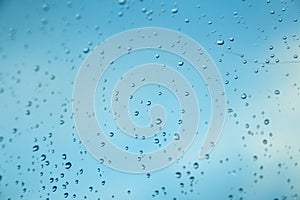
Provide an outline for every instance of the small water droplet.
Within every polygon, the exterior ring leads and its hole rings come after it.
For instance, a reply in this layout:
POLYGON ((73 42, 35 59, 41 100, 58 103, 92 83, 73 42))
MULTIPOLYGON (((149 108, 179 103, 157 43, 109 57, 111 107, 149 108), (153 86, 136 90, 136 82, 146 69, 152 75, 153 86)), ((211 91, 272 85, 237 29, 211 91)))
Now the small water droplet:
POLYGON ((172 10, 171 8, 171 12, 174 14, 178 12, 178 9, 177 8, 173 8, 172 10))
POLYGON ((247 98, 247 94, 245 93, 244 92, 241 96, 241 99, 246 99, 247 98))
POLYGON ((81 19, 81 16, 78 12, 75 16, 76 19, 79 20, 81 19))
POLYGON ((42 161, 46 160, 46 156, 47 155, 43 154, 41 156, 41 161, 42 161))
POLYGON ((265 125, 269 125, 270 121, 269 119, 265 119, 264 122, 265 125))
POLYGON ((126 3, 126 0, 118 0, 118 2, 121 6, 122 5, 126 3))
POLYGON ((199 163, 197 162, 196 161, 193 165, 194 169, 198 169, 199 167, 199 163))
POLYGON ((39 146, 38 145, 34 145, 33 148, 33 152, 35 152, 39 150, 39 146))
POLYGON ((224 40, 217 40, 217 45, 224 45, 225 41, 224 43, 224 40))
POLYGON ((157 118, 155 122, 157 125, 160 125, 162 122, 163 121, 159 118, 157 118))
POLYGON ((253 161, 257 161, 258 160, 258 156, 256 155, 253 156, 253 161))
POLYGON ((136 116, 140 115, 139 114, 139 111, 135 111, 134 114, 136 116))
POLYGON ((151 101, 147 101, 147 104, 145 105, 150 106, 151 105, 151 101))
POLYGON ((205 158, 207 161, 210 157, 210 155, 209 154, 205 154, 205 158))
POLYGON ((180 135, 177 133, 174 134, 174 139, 177 140, 179 140, 180 139, 180 135))
POLYGON ((67 162, 66 164, 65 162, 65 167, 66 169, 70 169, 72 166, 71 162, 67 162))
POLYGON ((275 95, 279 95, 280 93, 280 92, 277 88, 274 92, 275 95))
POLYGON ((43 3, 42 8, 44 11, 48 11, 49 10, 49 6, 46 4, 44 4, 43 3))
POLYGON ((179 61, 178 64, 178 66, 183 66, 184 62, 183 61, 179 61))
POLYGON ((268 142, 267 138, 266 140, 265 138, 263 141, 263 145, 264 143, 266 145, 268 142))
POLYGON ((66 154, 62 154, 62 159, 65 160, 66 160, 67 156, 66 154))
POLYGON ((88 47, 83 49, 83 53, 88 53, 90 50, 88 47))
POLYGON ((181 173, 180 172, 176 172, 176 178, 179 178, 177 179, 181 178, 181 173))

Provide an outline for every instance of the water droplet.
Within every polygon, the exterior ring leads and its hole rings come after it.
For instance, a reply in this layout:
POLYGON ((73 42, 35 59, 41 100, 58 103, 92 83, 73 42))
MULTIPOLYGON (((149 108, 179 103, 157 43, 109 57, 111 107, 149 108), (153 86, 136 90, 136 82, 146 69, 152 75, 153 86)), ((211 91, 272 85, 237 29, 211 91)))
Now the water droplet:
POLYGON ((205 159, 207 159, 207 161, 210 157, 210 155, 209 154, 205 154, 205 159))
POLYGON ((64 193, 64 197, 67 198, 69 194, 68 193, 64 193))
POLYGON ((61 125, 65 124, 64 123, 64 120, 61 119, 59 123, 61 125))
POLYGON ((181 173, 180 172, 176 172, 176 178, 181 178, 181 173))
POLYGON ((253 156, 253 161, 257 161, 258 160, 258 156, 256 155, 253 156))
POLYGON ((265 125, 269 125, 270 121, 269 119, 265 119, 264 122, 265 125))
POLYGON ((65 167, 66 169, 70 169, 72 166, 71 162, 67 162, 66 164, 65 162, 65 167))
POLYGON ((41 21, 43 25, 49 24, 48 23, 48 22, 46 18, 42 18, 41 21))
POLYGON ((180 138, 179 134, 177 133, 174 134, 174 139, 177 140, 181 139, 180 138))
POLYGON ((44 11, 48 11, 49 10, 49 6, 46 4, 44 4, 43 3, 42 8, 44 11))
POLYGON ((118 2, 121 6, 122 5, 126 3, 126 0, 118 0, 118 2))
POLYGON ((140 115, 139 114, 139 111, 135 111, 134 114, 136 116, 140 115))
POLYGON ((159 118, 157 118, 155 122, 157 125, 160 125, 162 122, 163 121, 159 118))
POLYGON ((217 45, 223 45, 225 43, 224 40, 217 40, 217 45))
POLYGON ((241 99, 246 99, 247 98, 247 94, 245 93, 244 92, 241 96, 241 99))
POLYGON ((62 154, 62 159, 65 160, 66 160, 67 156, 66 154, 62 154))
POLYGON ((43 154, 41 156, 41 161, 42 161, 46 160, 46 156, 47 155, 43 154))
POLYGON ((88 47, 83 49, 83 53, 88 53, 90 50, 88 47))
POLYGON ((39 146, 38 145, 34 145, 33 148, 33 152, 35 152, 39 150, 39 146))
POLYGON ((264 143, 266 145, 268 142, 267 138, 266 140, 265 138, 263 141, 263 145, 264 143))
POLYGON ((177 8, 173 8, 172 10, 171 8, 171 12, 174 14, 178 12, 178 9, 177 8))
POLYGON ((183 66, 184 62, 183 61, 179 61, 178 64, 178 66, 183 66))
POLYGON ((196 161, 193 165, 194 169, 198 169, 199 167, 199 163, 197 162, 196 161))
POLYGON ((76 19, 79 20, 81 19, 81 16, 78 12, 75 16, 76 19))
POLYGON ((147 101, 147 104, 145 105, 150 106, 151 105, 151 101, 147 101))
POLYGON ((280 93, 280 92, 277 88, 274 92, 275 95, 279 95, 280 93))

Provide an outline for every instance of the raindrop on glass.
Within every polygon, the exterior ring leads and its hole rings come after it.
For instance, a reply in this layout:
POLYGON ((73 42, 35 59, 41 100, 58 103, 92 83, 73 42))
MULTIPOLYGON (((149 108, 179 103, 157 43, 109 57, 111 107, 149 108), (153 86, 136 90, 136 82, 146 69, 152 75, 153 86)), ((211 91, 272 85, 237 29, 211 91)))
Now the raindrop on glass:
POLYGON ((247 94, 245 93, 244 92, 241 96, 241 99, 246 99, 247 98, 247 94))
POLYGON ((65 162, 65 167, 66 169, 70 169, 72 166, 71 162, 67 162, 66 164, 65 162))
POLYGON ((270 121, 269 119, 265 119, 264 122, 265 125, 269 125, 270 121))
POLYGON ((223 45, 224 44, 224 40, 217 40, 217 45, 223 45))

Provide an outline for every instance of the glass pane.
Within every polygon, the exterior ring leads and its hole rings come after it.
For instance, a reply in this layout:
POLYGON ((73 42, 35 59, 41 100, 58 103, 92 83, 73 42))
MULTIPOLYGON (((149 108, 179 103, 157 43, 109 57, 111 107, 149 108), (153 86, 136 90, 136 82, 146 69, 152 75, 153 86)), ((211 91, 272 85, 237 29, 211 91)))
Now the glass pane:
POLYGON ((178 200, 185 199, 300 199, 300 134, 298 125, 300 117, 300 2, 296 0, 255 0, 224 1, 184 0, 164 1, 148 0, 66 1, 0 0, 0 199, 8 200, 19 199, 119 199, 123 200, 158 199, 178 200))

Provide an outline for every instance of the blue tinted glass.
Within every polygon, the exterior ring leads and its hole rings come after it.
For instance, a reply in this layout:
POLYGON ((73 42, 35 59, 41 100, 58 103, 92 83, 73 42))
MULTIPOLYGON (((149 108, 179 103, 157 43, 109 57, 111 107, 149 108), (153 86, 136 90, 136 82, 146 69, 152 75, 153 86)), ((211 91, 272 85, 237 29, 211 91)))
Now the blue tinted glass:
POLYGON ((101 200, 116 199, 124 200, 157 199, 161 200, 240 199, 300 199, 300 130, 298 126, 300 115, 300 1, 296 0, 255 0, 224 1, 218 0, 206 1, 202 0, 168 1, 146 0, 66 1, 0 0, 0 200, 25 199, 97 199, 101 200))

